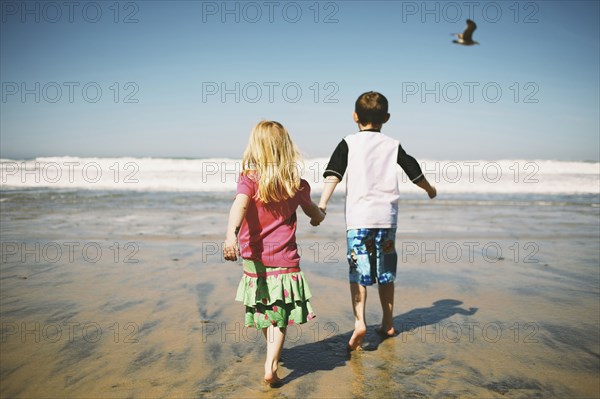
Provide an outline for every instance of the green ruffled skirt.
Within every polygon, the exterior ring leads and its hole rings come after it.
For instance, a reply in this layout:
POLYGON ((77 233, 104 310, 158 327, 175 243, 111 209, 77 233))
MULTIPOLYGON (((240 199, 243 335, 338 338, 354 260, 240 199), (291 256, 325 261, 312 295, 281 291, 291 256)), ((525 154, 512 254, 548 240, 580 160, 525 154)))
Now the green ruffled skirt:
POLYGON ((245 306, 245 326, 259 329, 266 328, 272 325, 283 328, 293 324, 302 324, 315 317, 310 301, 312 295, 304 275, 299 268, 267 267, 260 262, 243 260, 244 274, 239 284, 235 300, 243 302, 245 306))

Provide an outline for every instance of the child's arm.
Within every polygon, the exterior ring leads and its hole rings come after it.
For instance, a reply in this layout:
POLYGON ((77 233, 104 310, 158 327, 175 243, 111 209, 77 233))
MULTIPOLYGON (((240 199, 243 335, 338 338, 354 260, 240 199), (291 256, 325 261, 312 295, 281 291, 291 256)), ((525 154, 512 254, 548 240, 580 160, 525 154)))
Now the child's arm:
POLYGON ((307 216, 311 218, 310 224, 314 226, 318 226, 325 218, 325 212, 317 206, 317 204, 311 201, 311 204, 307 206, 302 206, 302 210, 307 216))
POLYGON ((237 194, 230 210, 226 235, 223 252, 224 252, 224 259, 232 261, 236 261, 239 254, 239 249, 237 239, 237 234, 245 215, 250 198, 244 194, 237 194))
POLYGON ((325 178, 325 180, 322 193, 321 198, 319 202, 319 208, 326 212, 327 206, 331 196, 335 189, 337 185, 341 180, 337 176, 331 175, 325 178))
POLYGON ((432 200, 437 194, 435 187, 430 185, 430 184, 424 176, 421 168, 415 158, 407 154, 400 144, 398 151, 398 155, 397 162, 402 168, 406 174, 416 185, 425 190, 432 200))
POLYGON ((427 193, 430 199, 432 199, 436 197, 437 193, 436 188, 429 183, 426 178, 422 178, 421 180, 416 183, 416 185, 425 190, 427 193))

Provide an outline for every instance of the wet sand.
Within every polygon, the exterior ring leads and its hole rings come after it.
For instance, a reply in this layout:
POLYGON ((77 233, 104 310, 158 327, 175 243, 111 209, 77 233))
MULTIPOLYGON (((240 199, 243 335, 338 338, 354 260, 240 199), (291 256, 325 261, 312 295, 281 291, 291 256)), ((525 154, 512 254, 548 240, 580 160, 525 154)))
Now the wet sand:
POLYGON ((401 204, 397 243, 399 255, 394 314, 397 336, 383 340, 374 331, 381 317, 376 285, 368 289, 367 305, 368 332, 364 351, 350 354, 344 349, 354 327, 347 278, 342 207, 339 201, 332 206, 322 227, 314 228, 299 214, 298 240, 303 254, 302 267, 312 289, 317 318, 302 326, 290 327, 282 358, 283 387, 274 390, 261 384, 265 347, 263 336, 242 327, 243 307, 233 300, 241 272, 240 264, 222 262, 219 247, 226 222, 227 208, 182 210, 60 205, 39 212, 34 200, 8 208, 6 199, 2 213, 0 397, 13 398, 71 397, 76 398, 242 397, 499 398, 595 398, 600 397, 599 208, 587 205, 514 205, 416 201, 401 204))

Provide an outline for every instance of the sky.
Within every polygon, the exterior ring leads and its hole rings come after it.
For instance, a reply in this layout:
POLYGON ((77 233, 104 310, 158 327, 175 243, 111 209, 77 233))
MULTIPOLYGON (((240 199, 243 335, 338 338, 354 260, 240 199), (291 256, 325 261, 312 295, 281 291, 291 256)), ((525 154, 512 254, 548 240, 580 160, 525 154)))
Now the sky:
POLYGON ((599 1, 244 1, 27 1, 1 1, 0 48, 1 99, 0 124, 0 158, 19 159, 52 156, 115 157, 240 158, 253 126, 263 118, 280 121, 307 158, 328 157, 342 137, 359 130, 351 118, 355 100, 361 93, 375 89, 389 98, 391 118, 382 131, 400 141, 407 152, 419 159, 457 160, 506 159, 600 160, 600 54, 599 1), (469 47, 453 44, 451 34, 463 31, 467 17, 478 23, 473 38, 481 44, 469 47))

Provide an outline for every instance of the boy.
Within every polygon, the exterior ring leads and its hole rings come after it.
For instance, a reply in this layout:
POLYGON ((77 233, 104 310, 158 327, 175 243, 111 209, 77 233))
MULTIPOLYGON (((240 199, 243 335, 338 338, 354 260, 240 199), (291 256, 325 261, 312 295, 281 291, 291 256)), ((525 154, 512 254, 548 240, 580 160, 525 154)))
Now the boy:
POLYGON ((373 91, 362 94, 356 101, 353 117, 359 128, 359 133, 348 135, 342 140, 334 151, 324 174, 325 182, 319 206, 324 211, 335 188, 346 172, 346 196, 345 217, 347 229, 347 236, 350 288, 355 319, 355 330, 348 344, 349 350, 360 350, 366 333, 365 312, 367 287, 377 281, 383 315, 380 333, 385 336, 393 336, 395 332, 392 319, 394 296, 394 283, 397 265, 397 255, 395 249, 395 238, 399 192, 398 187, 397 164, 401 166, 412 182, 426 191, 430 198, 436 197, 436 190, 425 178, 417 161, 405 152, 398 141, 381 133, 381 126, 389 120, 387 99, 381 94, 373 91))

